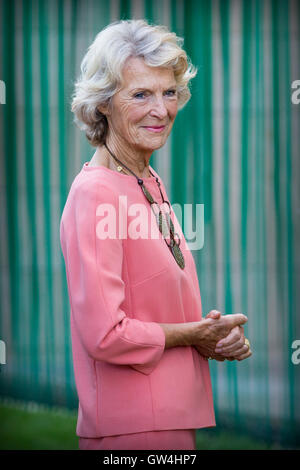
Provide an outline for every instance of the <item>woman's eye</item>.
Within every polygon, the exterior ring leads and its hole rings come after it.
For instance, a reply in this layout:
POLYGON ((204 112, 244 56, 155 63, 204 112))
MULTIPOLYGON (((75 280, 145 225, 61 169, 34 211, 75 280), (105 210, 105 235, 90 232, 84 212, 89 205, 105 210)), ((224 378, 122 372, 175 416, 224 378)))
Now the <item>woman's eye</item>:
POLYGON ((133 96, 136 98, 144 98, 145 96, 144 92, 140 92, 138 93, 137 93, 133 96))
POLYGON ((173 96, 176 95, 176 90, 172 89, 173 90, 169 90, 165 93, 169 96, 173 96))

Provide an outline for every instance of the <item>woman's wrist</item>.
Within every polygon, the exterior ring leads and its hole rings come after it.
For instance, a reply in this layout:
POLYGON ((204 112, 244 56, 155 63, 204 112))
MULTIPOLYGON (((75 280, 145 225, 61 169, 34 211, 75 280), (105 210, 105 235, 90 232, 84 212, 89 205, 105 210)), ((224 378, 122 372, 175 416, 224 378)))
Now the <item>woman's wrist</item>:
POLYGON ((201 326, 202 320, 197 322, 190 322, 170 324, 163 324, 159 323, 163 330, 165 334, 165 349, 180 346, 191 346, 199 341, 199 336, 201 333, 201 326))

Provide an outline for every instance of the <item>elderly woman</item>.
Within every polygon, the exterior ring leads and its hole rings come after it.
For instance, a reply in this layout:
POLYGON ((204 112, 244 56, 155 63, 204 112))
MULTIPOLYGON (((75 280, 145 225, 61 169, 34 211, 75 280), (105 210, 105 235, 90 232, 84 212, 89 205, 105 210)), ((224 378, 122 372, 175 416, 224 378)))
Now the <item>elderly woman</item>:
POLYGON ((187 82, 197 74, 181 46, 182 40, 162 26, 149 25, 143 20, 113 22, 98 34, 83 59, 80 78, 76 84, 72 107, 78 124, 96 150, 90 161, 85 163, 73 181, 62 215, 60 229, 61 244, 65 262, 71 311, 71 329, 75 379, 79 400, 77 430, 80 449, 195 449, 195 429, 215 426, 208 358, 219 360, 243 360, 251 355, 249 343, 245 338, 242 325, 248 320, 243 314, 223 315, 214 309, 203 319, 198 280, 194 261, 176 217, 171 208, 163 181, 149 163, 152 153, 164 145, 170 133, 177 113, 191 97, 187 82), (141 215, 136 222, 137 211, 141 215))

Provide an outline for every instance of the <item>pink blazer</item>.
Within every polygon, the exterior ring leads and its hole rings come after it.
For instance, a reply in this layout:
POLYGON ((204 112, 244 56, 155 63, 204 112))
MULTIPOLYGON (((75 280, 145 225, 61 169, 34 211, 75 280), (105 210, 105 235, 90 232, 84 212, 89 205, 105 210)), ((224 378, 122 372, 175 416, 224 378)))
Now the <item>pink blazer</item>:
MULTIPOLYGON (((203 358, 193 347, 176 347, 165 350, 165 335, 159 323, 176 323, 198 321, 202 315, 201 300, 195 263, 174 213, 172 219, 179 234, 186 265, 183 271, 177 264, 156 226, 158 237, 133 239, 131 231, 136 224, 138 213, 134 213, 134 203, 142 203, 146 211, 150 227, 152 210, 134 176, 121 174, 104 167, 90 167, 86 161, 72 183, 60 222, 60 240, 65 263, 69 297, 71 310, 70 314, 74 373, 79 402, 76 434, 81 437, 97 437, 149 431, 175 429, 188 429, 215 426, 215 421, 208 361, 203 358), (109 204, 116 214, 116 238, 99 236, 107 220, 111 229, 114 225, 103 210, 103 204, 109 204)), ((161 203, 161 196, 154 177, 143 179, 146 185, 157 202, 161 203)), ((168 199, 165 188, 159 176, 150 165, 151 170, 159 179, 164 197, 168 199)))

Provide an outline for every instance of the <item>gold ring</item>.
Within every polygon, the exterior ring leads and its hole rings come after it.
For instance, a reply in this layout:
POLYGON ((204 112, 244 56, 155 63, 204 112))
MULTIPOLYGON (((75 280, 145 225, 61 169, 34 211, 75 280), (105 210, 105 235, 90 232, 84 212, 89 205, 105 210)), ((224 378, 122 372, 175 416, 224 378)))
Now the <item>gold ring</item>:
POLYGON ((245 346, 246 344, 249 350, 250 348, 250 343, 248 339, 246 337, 245 339, 245 346))

